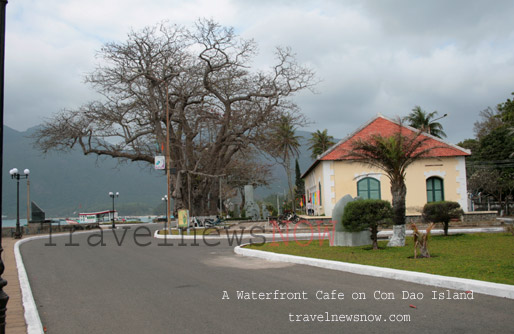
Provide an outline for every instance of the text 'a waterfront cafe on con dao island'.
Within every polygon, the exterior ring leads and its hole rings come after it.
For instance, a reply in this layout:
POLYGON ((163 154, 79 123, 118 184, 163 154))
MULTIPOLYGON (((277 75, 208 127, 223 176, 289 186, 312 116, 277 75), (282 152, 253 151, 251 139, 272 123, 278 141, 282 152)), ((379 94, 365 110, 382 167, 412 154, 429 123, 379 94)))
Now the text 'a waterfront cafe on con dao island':
POLYGON ((79 213, 79 223, 97 223, 108 222, 112 221, 114 215, 114 220, 118 220, 118 212, 115 210, 106 210, 106 211, 87 213, 79 213))

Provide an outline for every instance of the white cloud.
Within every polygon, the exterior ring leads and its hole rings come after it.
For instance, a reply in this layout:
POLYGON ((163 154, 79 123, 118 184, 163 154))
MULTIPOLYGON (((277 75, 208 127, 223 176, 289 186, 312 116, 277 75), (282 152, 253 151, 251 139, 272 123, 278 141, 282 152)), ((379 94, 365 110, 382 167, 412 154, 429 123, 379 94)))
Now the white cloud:
POLYGON ((295 99, 305 113, 316 122, 309 130, 327 128, 335 137, 342 137, 379 112, 391 116, 407 114, 415 104, 427 110, 450 114, 443 122, 450 141, 456 142, 473 135, 472 128, 480 110, 504 101, 514 89, 511 81, 514 70, 514 24, 510 17, 513 7, 512 2, 452 1, 411 2, 351 1, 214 1, 210 0, 182 1, 149 0, 145 2, 130 0, 86 1, 70 0, 30 1, 9 2, 7 10, 6 99, 6 124, 20 130, 38 124, 42 118, 64 108, 73 108, 94 98, 94 93, 82 83, 83 73, 93 70, 96 52, 106 41, 123 41, 131 28, 138 29, 164 20, 189 26, 199 17, 212 17, 224 25, 234 26, 237 32, 246 38, 253 38, 259 43, 260 55, 256 62, 259 67, 271 64, 274 46, 291 46, 300 60, 315 69, 322 81, 317 88, 318 94, 303 93, 295 99))

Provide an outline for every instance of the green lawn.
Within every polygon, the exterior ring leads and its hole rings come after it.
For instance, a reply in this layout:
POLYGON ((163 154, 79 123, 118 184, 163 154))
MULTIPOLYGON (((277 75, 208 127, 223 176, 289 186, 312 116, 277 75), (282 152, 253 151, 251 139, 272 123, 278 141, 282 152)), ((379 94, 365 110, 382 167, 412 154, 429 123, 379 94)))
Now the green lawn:
POLYGON ((429 241, 429 250, 432 257, 423 259, 413 259, 413 237, 407 238, 405 247, 390 248, 386 247, 387 241, 379 241, 379 250, 373 251, 370 246, 356 247, 330 247, 327 239, 320 247, 319 241, 314 240, 307 246, 308 241, 300 241, 296 242, 291 238, 288 244, 284 243, 265 244, 261 246, 253 245, 248 247, 253 249, 316 258, 369 265, 449 276, 473 279, 514 285, 514 236, 504 233, 490 234, 483 233, 479 234, 462 234, 446 236, 432 236, 429 241))

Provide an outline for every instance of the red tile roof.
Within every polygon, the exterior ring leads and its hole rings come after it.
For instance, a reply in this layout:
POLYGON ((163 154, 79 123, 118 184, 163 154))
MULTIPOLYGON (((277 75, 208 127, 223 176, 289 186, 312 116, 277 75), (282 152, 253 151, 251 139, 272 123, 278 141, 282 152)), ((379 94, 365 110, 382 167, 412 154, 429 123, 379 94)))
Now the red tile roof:
MULTIPOLYGON (((333 146, 321 156, 319 160, 349 160, 353 158, 347 156, 354 140, 360 139, 364 140, 374 134, 378 134, 384 137, 390 136, 397 132, 399 124, 382 116, 379 115, 354 133, 333 146)), ((422 137, 426 137, 428 138, 423 148, 430 147, 435 147, 425 156, 430 157, 470 156, 470 152, 455 145, 449 144, 438 138, 427 134, 421 134, 422 137)), ((402 132, 408 136, 417 133, 417 129, 412 128, 409 126, 402 125, 402 132)))

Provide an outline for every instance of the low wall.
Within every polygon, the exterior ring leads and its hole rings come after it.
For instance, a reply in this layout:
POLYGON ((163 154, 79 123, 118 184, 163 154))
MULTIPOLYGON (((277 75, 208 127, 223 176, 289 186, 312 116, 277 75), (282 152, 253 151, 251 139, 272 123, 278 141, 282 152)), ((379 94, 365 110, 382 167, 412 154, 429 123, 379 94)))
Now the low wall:
MULTIPOLYGON (((502 222, 496 219, 497 217, 497 211, 476 211, 474 212, 466 212, 460 221, 453 222, 449 223, 453 226, 457 226, 461 225, 466 226, 495 225, 502 225, 502 222)), ((406 224, 415 223, 424 223, 423 219, 420 213, 413 215, 406 215, 406 224)))
MULTIPOLYGON (((50 224, 46 223, 29 223, 28 226, 20 226, 21 231, 23 235, 31 235, 44 234, 49 233, 51 227, 52 233, 63 232, 75 231, 80 230, 87 230, 96 228, 100 228, 98 223, 79 224, 74 224, 52 225, 50 228, 50 224)), ((2 227, 2 237, 14 237, 16 227, 2 227)))

